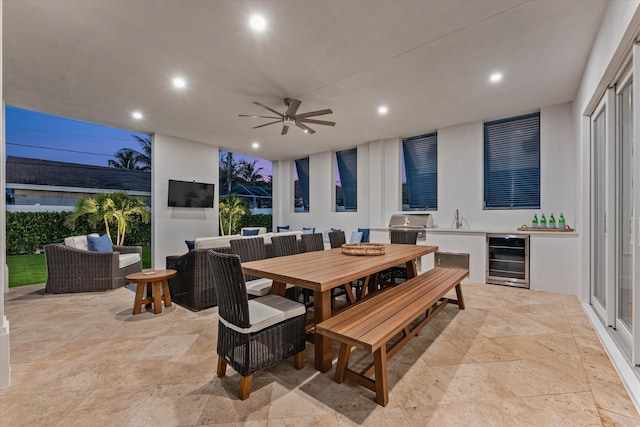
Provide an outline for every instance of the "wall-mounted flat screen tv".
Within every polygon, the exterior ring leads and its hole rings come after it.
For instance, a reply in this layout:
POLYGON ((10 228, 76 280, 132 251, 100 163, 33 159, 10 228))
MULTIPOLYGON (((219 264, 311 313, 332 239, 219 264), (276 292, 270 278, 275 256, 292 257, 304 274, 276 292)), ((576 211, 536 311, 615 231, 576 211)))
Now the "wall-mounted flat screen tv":
POLYGON ((168 187, 168 207, 214 208, 214 184, 189 181, 169 180, 168 187))

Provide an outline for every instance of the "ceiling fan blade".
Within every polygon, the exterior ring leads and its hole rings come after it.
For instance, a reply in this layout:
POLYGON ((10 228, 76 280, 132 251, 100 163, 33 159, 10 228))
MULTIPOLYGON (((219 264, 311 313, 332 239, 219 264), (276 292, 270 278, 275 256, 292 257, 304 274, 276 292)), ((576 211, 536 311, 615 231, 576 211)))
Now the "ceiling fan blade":
POLYGON ((333 113, 331 109, 324 109, 326 110, 321 110, 310 112, 299 114, 295 116, 296 119, 309 117, 314 116, 322 115, 331 114, 333 113))
POLYGON ((277 120, 272 122, 271 122, 261 125, 253 127, 253 129, 259 128, 273 124, 277 123, 281 123, 283 121, 281 120, 277 120))
POLYGON ((268 116, 256 115, 239 115, 239 117, 243 117, 260 118, 277 119, 282 119, 279 117, 268 116))
POLYGON ((336 123, 335 122, 319 120, 303 118, 296 120, 299 122, 315 124, 333 126, 335 126, 336 123))
POLYGON ((288 133, 289 127, 286 125, 284 125, 281 132, 281 135, 286 135, 288 133))
POLYGON ((315 132, 315 131, 302 123, 296 121, 295 124, 298 128, 299 127, 304 130, 308 133, 310 134, 314 134, 315 132))
POLYGON ((294 117, 297 111, 301 104, 301 101, 296 99, 290 99, 289 97, 289 106, 285 114, 290 117, 294 117))
POLYGON ((254 102, 256 101, 252 102, 256 105, 260 106, 274 113, 280 117, 283 117, 283 114, 269 107, 258 102, 254 102))

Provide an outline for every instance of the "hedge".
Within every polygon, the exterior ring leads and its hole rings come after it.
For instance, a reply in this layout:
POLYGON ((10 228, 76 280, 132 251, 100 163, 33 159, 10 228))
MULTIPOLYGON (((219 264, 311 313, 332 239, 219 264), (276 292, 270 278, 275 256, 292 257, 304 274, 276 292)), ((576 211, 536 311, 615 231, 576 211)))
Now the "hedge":
MULTIPOLYGON (((27 253, 36 253, 43 250, 46 244, 62 242, 66 237, 92 233, 105 234, 104 224, 100 223, 96 228, 90 226, 85 218, 81 218, 77 221, 75 229, 71 230, 64 225, 65 218, 71 212, 6 212, 6 235, 7 255, 15 255, 27 253)), ((125 245, 149 245, 151 241, 151 224, 146 224, 136 221, 129 224, 125 240, 125 245)))

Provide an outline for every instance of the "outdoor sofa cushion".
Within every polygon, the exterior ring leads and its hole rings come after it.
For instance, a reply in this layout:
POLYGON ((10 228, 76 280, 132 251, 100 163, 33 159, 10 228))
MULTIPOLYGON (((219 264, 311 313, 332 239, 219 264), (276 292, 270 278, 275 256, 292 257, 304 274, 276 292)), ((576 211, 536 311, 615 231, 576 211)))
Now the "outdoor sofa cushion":
MULTIPOLYGON (((79 236, 74 236, 65 238, 64 242, 66 246, 72 247, 78 249, 87 251, 89 250, 88 246, 87 235, 81 235, 79 236)), ((88 236, 99 237, 99 234, 93 233, 88 236)))
POLYGON ((119 254, 119 268, 121 269, 135 264, 136 263, 140 262, 141 258, 139 254, 137 253, 128 253, 122 254, 123 253, 119 254))

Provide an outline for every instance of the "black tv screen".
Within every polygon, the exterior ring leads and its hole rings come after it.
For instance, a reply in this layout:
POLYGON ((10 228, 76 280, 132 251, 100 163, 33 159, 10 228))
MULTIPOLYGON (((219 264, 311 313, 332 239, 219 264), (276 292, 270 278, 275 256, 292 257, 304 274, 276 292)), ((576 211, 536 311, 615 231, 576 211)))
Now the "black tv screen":
POLYGON ((214 184, 195 182, 173 180, 169 180, 168 189, 168 207, 214 208, 214 184))

